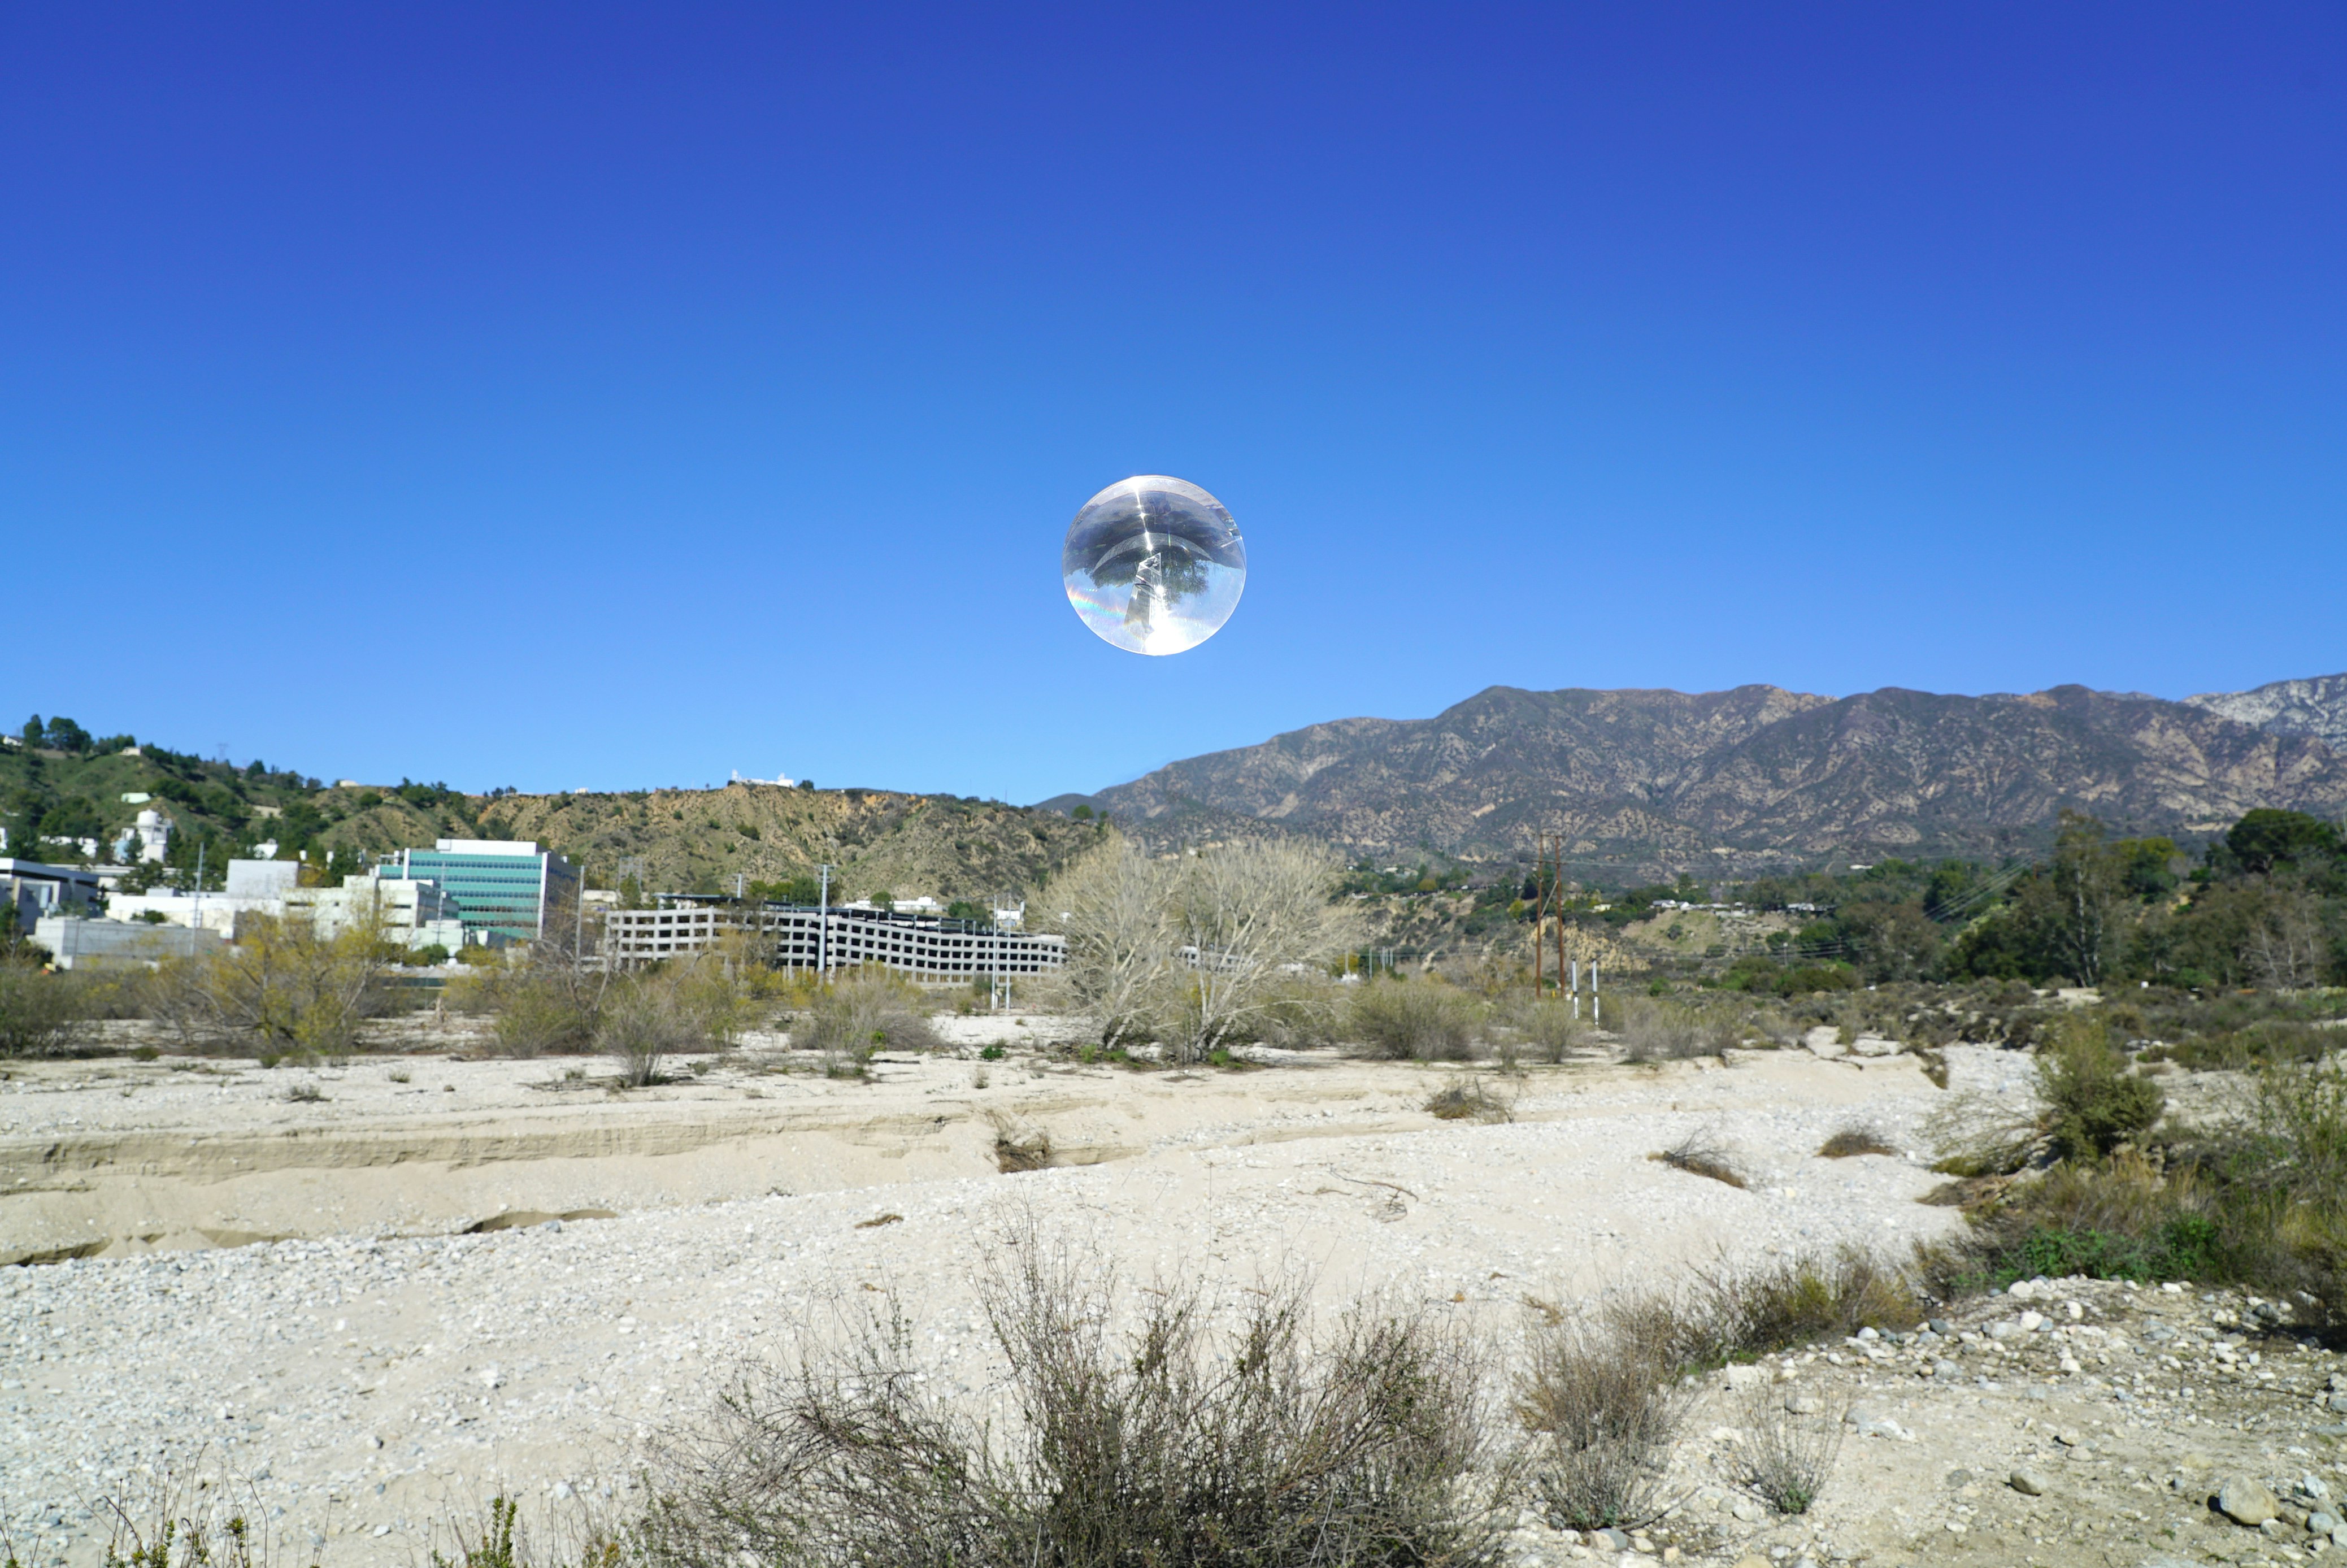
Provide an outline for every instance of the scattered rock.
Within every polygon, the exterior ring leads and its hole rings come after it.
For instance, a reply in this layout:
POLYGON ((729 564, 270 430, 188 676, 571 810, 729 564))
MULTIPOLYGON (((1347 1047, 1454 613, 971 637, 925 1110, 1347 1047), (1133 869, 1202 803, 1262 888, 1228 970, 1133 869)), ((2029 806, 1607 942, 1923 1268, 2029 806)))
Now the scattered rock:
POLYGON ((2009 1484, 2015 1491, 2026 1496, 2036 1497, 2045 1495, 2050 1484, 2040 1472, 2026 1467, 2014 1470, 2009 1478, 2009 1484))
POLYGON ((1797 1390, 1787 1393, 1783 1400, 1783 1407, 1787 1412, 1797 1415, 1813 1415, 1820 1413, 1824 1408, 1822 1399, 1813 1394, 1797 1390))
POLYGON ((2276 1499, 2263 1484, 2247 1477, 2234 1476, 2227 1479, 2219 1488, 2216 1500, 2217 1510, 2239 1524, 2249 1527, 2257 1527, 2277 1518, 2279 1510, 2276 1499))

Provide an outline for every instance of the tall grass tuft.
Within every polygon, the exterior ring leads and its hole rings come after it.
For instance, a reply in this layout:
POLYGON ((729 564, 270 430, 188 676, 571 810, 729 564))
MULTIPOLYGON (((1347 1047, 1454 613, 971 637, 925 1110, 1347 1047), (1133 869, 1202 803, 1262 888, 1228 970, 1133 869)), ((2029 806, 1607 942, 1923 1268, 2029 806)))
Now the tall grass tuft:
POLYGON ((1708 1129, 1699 1128, 1689 1131, 1674 1146, 1648 1157, 1681 1171, 1708 1178, 1739 1189, 1747 1187, 1747 1180, 1717 1134, 1708 1129))
POLYGON ((1651 1522, 1664 1511, 1663 1483, 1669 1450, 1691 1405, 1689 1395, 1636 1324, 1559 1322, 1535 1334, 1517 1390, 1517 1412, 1534 1442, 1530 1462, 1532 1481, 1545 1512, 1558 1527, 1580 1530, 1635 1528, 1651 1522))
POLYGON ((1818 1153, 1822 1158, 1839 1159, 1867 1155, 1898 1156, 1900 1151, 1881 1130, 1870 1124, 1852 1123, 1835 1131, 1819 1149, 1818 1153))
POLYGON ((1842 1438, 1841 1412, 1836 1409, 1809 1416, 1795 1415, 1773 1404, 1764 1394, 1754 1398, 1745 1418, 1747 1439, 1741 1452, 1745 1481, 1781 1514, 1806 1514, 1822 1491, 1837 1460, 1842 1438))
POLYGON ((1490 1122, 1503 1122, 1512 1119, 1509 1104, 1489 1091, 1479 1079, 1469 1078, 1453 1081, 1435 1092, 1424 1103, 1423 1110, 1440 1120, 1470 1120, 1490 1122))
POLYGON ((1044 1247, 1030 1230, 982 1291, 994 1339, 1008 1363, 1013 1419, 980 1426, 943 1402, 913 1369, 910 1329, 892 1308, 864 1321, 836 1351, 735 1387, 709 1424, 664 1439, 653 1455, 655 1502, 638 1536, 651 1568, 708 1568, 750 1561, 777 1568, 888 1563, 921 1568, 1031 1568, 1032 1564, 1468 1565, 1493 1560, 1508 1471, 1478 1393, 1481 1368, 1467 1337, 1416 1313, 1361 1309, 1323 1337, 1311 1335, 1300 1289, 1279 1286, 1253 1295, 1235 1323, 1217 1332, 1203 1297, 1183 1286, 1149 1293, 1120 1328, 1118 1291, 1097 1264, 1044 1247))

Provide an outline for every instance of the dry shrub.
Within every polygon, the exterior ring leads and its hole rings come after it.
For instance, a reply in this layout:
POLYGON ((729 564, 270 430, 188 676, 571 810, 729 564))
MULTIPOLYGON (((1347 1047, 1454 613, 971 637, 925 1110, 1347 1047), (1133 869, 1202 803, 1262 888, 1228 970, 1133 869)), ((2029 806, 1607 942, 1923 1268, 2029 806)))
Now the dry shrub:
MULTIPOLYGON (((1717 1053, 1722 1048, 1717 1024, 1691 1007, 1644 998, 1627 997, 1620 1001, 1616 1032, 1623 1041, 1625 1060, 1642 1063, 1680 1060, 1717 1053)), ((1737 1041, 1733 1030, 1725 1044, 1732 1047, 1737 1041)))
POLYGON ((1953 1176, 1973 1178, 2010 1174, 2035 1162, 2043 1148, 2042 1111, 2034 1101, 2019 1108, 1974 1090, 1952 1091, 1925 1118, 1921 1131, 1937 1156, 1933 1169, 1953 1176))
POLYGON ((1007 1112, 989 1111, 986 1116, 994 1132, 993 1147, 999 1173, 1011 1173, 1045 1168, 1051 1164, 1053 1150, 1047 1131, 1007 1112))
POLYGON ((1507 1104, 1487 1091, 1479 1079, 1454 1081, 1433 1094, 1424 1102, 1423 1110, 1440 1120, 1470 1120, 1503 1122, 1511 1120, 1511 1111, 1507 1104))
POLYGON ((210 954, 163 961, 143 987, 151 1015, 171 1027, 188 1047, 222 1046, 319 1054, 342 1054, 354 1049, 366 1022, 385 1010, 391 999, 384 986, 385 954, 379 929, 356 924, 330 938, 320 936, 309 919, 255 917, 240 921, 237 942, 210 954))
POLYGON ((1673 1147, 1648 1157, 1676 1169, 1712 1179, 1740 1189, 1747 1187, 1747 1179, 1734 1163, 1724 1144, 1711 1130, 1698 1128, 1686 1132, 1673 1147))
POLYGON ((1911 1277, 1871 1251, 1848 1245, 1828 1256, 1808 1255, 1782 1259, 1771 1266, 1734 1274, 1715 1270, 1698 1284, 1699 1314, 1711 1321, 1710 1332, 1723 1348, 1723 1359, 1754 1356, 1845 1337, 1868 1326, 1881 1330, 1911 1328, 1922 1320, 1922 1306, 1911 1277))
POLYGON ((1842 1438, 1842 1411, 1834 1408, 1805 1417, 1786 1411, 1763 1393, 1754 1398, 1744 1418, 1747 1438, 1740 1453, 1745 1481, 1778 1512, 1793 1516, 1805 1513, 1820 1493, 1838 1458, 1842 1438))
POLYGON ((523 1058, 592 1048, 600 1016, 602 994, 607 988, 600 980, 582 989, 548 976, 523 973, 507 977, 494 977, 477 987, 483 1004, 494 1011, 493 1031, 500 1054, 523 1058))
POLYGON ((1346 1031, 1372 1055, 1393 1060, 1458 1061, 1468 1057, 1480 1012, 1475 999, 1438 980, 1378 979, 1359 986, 1347 1010, 1346 1031))
POLYGON ((1510 1467, 1490 1440, 1478 1359, 1467 1336, 1417 1314, 1362 1308, 1324 1337, 1311 1336, 1302 1289, 1292 1285, 1250 1293, 1235 1323, 1217 1333, 1202 1296, 1184 1286, 1148 1293, 1119 1329, 1119 1290, 1097 1261, 1044 1249, 1030 1230, 981 1289, 993 1337, 1008 1364, 1012 1419, 984 1425, 948 1404, 914 1369, 911 1330, 893 1307, 851 1327, 844 1346, 736 1386, 704 1425, 665 1436, 653 1450, 654 1502, 637 1538, 650 1568, 706 1568, 751 1561, 774 1568, 886 1563, 915 1568, 1030 1568, 1034 1565, 1483 1564, 1495 1555, 1510 1467))
POLYGON ((645 1087, 658 1081, 660 1065, 666 1056, 699 1047, 707 1038, 700 1024, 665 987, 630 986, 618 990, 601 1013, 593 1038, 596 1048, 615 1060, 622 1082, 631 1087, 645 1087))
POLYGON ((1499 1010, 1493 1021, 1521 1042, 1522 1052, 1550 1064, 1563 1063, 1573 1050, 1585 1043, 1589 1027, 1574 1015, 1569 1003, 1560 999, 1519 999, 1499 1010))
POLYGON ((1286 975, 1267 989, 1266 999, 1252 1028, 1235 1033, 1257 1035, 1261 1041, 1285 1049, 1300 1050, 1337 1045, 1350 989, 1317 971, 1286 975))
POLYGON ((1527 1369, 1517 1383, 1517 1413, 1533 1438, 1532 1477, 1544 1511, 1560 1528, 1589 1530, 1643 1526, 1663 1512, 1662 1484, 1671 1445, 1689 1409, 1690 1396, 1637 1325, 1616 1318, 1599 1327, 1579 1322, 1558 1322, 1533 1335, 1527 1369))
POLYGON ((926 999, 916 987, 883 969, 850 974, 815 994, 808 1007, 804 1038, 794 1042, 824 1053, 826 1072, 835 1076, 859 1076, 870 1057, 879 1050, 924 1050, 939 1049, 941 1044, 928 1024, 926 999))
POLYGON ((1897 1156, 1900 1151, 1881 1130, 1870 1124, 1855 1123, 1840 1128, 1829 1137, 1817 1152, 1820 1157, 1837 1159, 1866 1155, 1897 1156))
POLYGON ((47 974, 31 963, 0 959, 0 1058, 59 1056, 71 1053, 89 1039, 90 1010, 84 1005, 83 990, 71 972, 47 974))

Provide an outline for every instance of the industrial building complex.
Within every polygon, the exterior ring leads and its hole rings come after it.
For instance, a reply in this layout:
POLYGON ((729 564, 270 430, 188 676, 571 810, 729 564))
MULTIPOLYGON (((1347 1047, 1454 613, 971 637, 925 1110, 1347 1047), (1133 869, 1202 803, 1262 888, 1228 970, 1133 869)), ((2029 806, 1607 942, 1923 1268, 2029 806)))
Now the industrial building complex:
POLYGON ((218 949, 258 920, 296 920, 328 938, 357 927, 413 954, 443 958, 468 947, 497 948, 556 935, 584 938, 586 960, 630 969, 718 949, 738 940, 745 956, 777 968, 833 972, 869 965, 924 981, 1012 980, 1063 968, 1065 938, 1024 932, 1018 909, 1001 909, 986 920, 945 917, 928 897, 894 908, 864 904, 806 906, 689 894, 658 894, 651 908, 620 908, 582 891, 582 878, 568 860, 531 842, 440 839, 432 849, 402 849, 333 886, 303 884, 305 865, 286 859, 231 859, 217 888, 118 889, 124 867, 79 868, 0 858, 0 895, 60 968, 158 961, 218 949))
POLYGON ((1005 925, 857 906, 827 908, 769 903, 746 903, 708 896, 664 895, 653 908, 607 910, 603 952, 614 965, 629 968, 712 948, 729 933, 742 933, 753 954, 774 968, 834 970, 869 963, 917 979, 962 980, 989 976, 1024 978, 1063 967, 1065 938, 1010 929, 1005 925))

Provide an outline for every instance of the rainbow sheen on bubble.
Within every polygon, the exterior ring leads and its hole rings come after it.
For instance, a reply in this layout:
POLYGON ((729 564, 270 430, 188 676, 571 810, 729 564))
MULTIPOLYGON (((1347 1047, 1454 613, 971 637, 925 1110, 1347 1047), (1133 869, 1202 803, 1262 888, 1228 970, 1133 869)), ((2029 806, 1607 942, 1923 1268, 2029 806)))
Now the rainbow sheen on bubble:
POLYGON ((1219 630, 1234 611, 1245 586, 1246 567, 1244 542, 1229 512, 1212 495, 1187 481, 1163 476, 1136 476, 1099 491, 1077 514, 1063 543, 1062 577, 1070 601, 1087 627, 1106 641, 1132 652, 1167 656, 1194 648, 1219 630))

